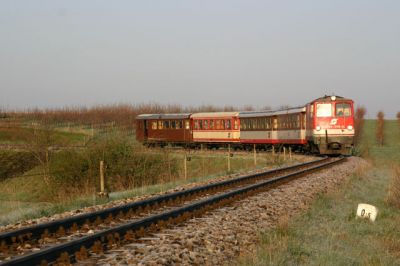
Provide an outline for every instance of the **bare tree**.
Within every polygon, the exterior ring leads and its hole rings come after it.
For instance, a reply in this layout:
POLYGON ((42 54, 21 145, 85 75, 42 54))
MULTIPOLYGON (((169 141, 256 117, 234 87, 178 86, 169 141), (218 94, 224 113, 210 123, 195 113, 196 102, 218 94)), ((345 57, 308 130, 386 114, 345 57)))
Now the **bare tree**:
POLYGON ((42 168, 43 179, 47 186, 50 182, 50 153, 52 148, 55 143, 55 132, 54 128, 51 124, 46 122, 42 122, 41 124, 37 124, 34 129, 31 136, 30 150, 41 166, 42 168))
POLYGON ((278 110, 284 110, 289 109, 292 107, 289 105, 282 105, 278 107, 278 110))
POLYGON ((397 115, 396 115, 399 127, 400 127, 400 112, 398 112, 397 115))
POLYGON ((254 111, 254 107, 252 105, 248 104, 246 105, 244 105, 243 108, 244 111, 254 111))
POLYGON ((354 144, 357 145, 360 143, 362 136, 364 125, 364 121, 365 123, 364 117, 366 113, 366 108, 362 106, 361 106, 356 109, 354 125, 355 129, 354 138, 354 144))
POLYGON ((377 141, 380 146, 383 146, 384 142, 384 113, 381 111, 379 111, 377 115, 377 120, 376 133, 376 137, 377 141))

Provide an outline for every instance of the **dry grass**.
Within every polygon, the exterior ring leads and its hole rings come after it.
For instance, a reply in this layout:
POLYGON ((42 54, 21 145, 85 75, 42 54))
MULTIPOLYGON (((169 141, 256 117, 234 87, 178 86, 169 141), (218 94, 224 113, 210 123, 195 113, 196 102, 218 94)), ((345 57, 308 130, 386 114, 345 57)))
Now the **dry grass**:
POLYGON ((387 198, 387 203, 392 206, 400 209, 400 166, 396 166, 393 168, 393 172, 391 182, 389 186, 389 190, 387 198))
POLYGON ((90 107, 69 107, 49 109, 38 109, 18 110, 3 112, 1 117, 0 124, 8 125, 9 124, 14 126, 24 124, 24 122, 29 122, 50 123, 54 125, 62 125, 66 126, 79 125, 86 125, 97 128, 109 124, 116 127, 130 129, 134 127, 135 118, 138 114, 149 113, 178 113, 191 112, 214 111, 233 111, 239 108, 232 106, 219 107, 211 105, 203 105, 196 107, 183 107, 182 105, 174 104, 165 105, 154 103, 148 103, 146 104, 127 104, 101 105, 90 107))

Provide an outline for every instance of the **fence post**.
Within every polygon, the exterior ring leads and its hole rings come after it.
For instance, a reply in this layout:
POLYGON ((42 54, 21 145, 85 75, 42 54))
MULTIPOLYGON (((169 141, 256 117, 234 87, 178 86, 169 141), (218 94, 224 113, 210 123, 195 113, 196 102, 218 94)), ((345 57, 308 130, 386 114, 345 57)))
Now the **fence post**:
POLYGON ((231 170, 230 158, 231 152, 231 146, 232 145, 228 144, 228 172, 232 171, 231 170))
POLYGON ((257 166, 257 157, 256 148, 256 144, 253 144, 254 159, 254 165, 257 166))
POLYGON ((100 192, 103 193, 104 193, 104 162, 102 161, 100 161, 100 192))
POLYGON ((275 162, 275 147, 273 144, 272 148, 272 152, 273 162, 275 162))
POLYGON ((186 181, 187 179, 187 155, 185 152, 184 159, 184 177, 186 181))
POLYGON ((106 192, 105 191, 104 173, 104 161, 100 161, 100 192, 97 194, 101 197, 107 197, 108 199, 108 193, 106 192))
POLYGON ((286 147, 283 147, 284 155, 284 161, 286 161, 286 147))

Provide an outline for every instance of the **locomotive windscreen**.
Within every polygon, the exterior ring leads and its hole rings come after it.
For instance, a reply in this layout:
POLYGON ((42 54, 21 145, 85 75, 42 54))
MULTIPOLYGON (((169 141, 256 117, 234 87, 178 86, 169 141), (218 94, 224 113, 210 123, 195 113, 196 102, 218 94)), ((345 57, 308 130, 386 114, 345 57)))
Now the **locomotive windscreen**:
POLYGON ((331 117, 332 115, 332 104, 330 103, 317 103, 317 109, 316 116, 319 117, 331 117))
POLYGON ((347 116, 345 117, 351 116, 351 105, 348 103, 337 103, 336 106, 336 116, 347 116))

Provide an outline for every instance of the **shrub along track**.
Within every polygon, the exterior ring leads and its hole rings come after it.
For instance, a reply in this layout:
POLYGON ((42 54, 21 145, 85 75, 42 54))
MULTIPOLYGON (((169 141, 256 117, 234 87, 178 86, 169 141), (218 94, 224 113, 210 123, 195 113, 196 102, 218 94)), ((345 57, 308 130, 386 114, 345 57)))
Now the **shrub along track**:
POLYGON ((241 177, 159 196, 137 202, 111 208, 25 228, 0 234, 1 245, 0 250, 3 260, 2 265, 36 265, 45 262, 50 263, 56 261, 67 264, 75 260, 86 260, 91 253, 101 253, 106 249, 111 249, 125 243, 129 243, 148 234, 153 233, 173 224, 178 224, 190 218, 200 216, 205 212, 225 205, 236 200, 246 197, 313 171, 326 167, 344 160, 344 158, 335 159, 331 158, 324 158, 310 162, 241 177))

